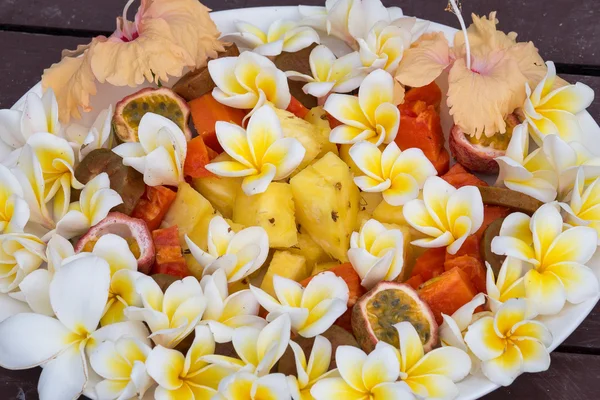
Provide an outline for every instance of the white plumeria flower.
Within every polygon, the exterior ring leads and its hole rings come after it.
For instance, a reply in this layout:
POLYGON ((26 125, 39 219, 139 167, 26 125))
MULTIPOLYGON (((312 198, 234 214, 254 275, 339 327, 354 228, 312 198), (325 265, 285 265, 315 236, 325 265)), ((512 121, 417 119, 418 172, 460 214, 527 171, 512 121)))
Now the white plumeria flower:
POLYGON ((370 70, 383 69, 394 75, 406 49, 410 48, 412 36, 410 31, 402 27, 390 24, 384 21, 380 21, 374 25, 364 39, 358 38, 360 56, 363 66, 370 70))
POLYGON ((202 358, 214 354, 215 348, 215 341, 208 327, 199 325, 195 330, 195 336, 192 344, 185 356, 177 350, 169 349, 159 345, 152 350, 146 360, 146 366, 148 373, 158 384, 155 394, 155 399, 211 399, 215 394, 220 381, 234 372, 219 365, 211 365, 202 358))
POLYGON ((402 272, 404 264, 404 237, 401 229, 388 229, 381 223, 374 219, 370 219, 361 227, 360 232, 353 232, 351 236, 350 245, 348 252, 348 257, 354 269, 361 278, 361 285, 368 289, 372 288, 378 283, 382 281, 394 281, 402 272))
POLYGON ((287 71, 286 74, 290 80, 309 82, 302 87, 304 92, 318 98, 325 98, 330 92, 339 93, 348 93, 358 88, 367 74, 360 70, 362 63, 359 54, 356 52, 350 53, 339 58, 325 45, 319 45, 312 50, 309 59, 309 63, 312 76, 293 71, 287 71))
POLYGON ((557 197, 558 177, 552 165, 541 147, 529 153, 529 135, 526 124, 521 124, 514 128, 512 136, 504 156, 496 158, 499 168, 499 172, 497 184, 502 184, 512 190, 526 194, 543 202, 553 201, 557 197))
POLYGON ((92 179, 85 185, 80 193, 79 201, 71 203, 69 210, 56 224, 56 233, 68 239, 84 234, 93 226, 100 222, 107 216, 111 209, 118 205, 123 203, 121 196, 114 190, 110 188, 110 180, 107 172, 102 172, 92 179))
POLYGON ((591 258, 597 249, 598 233, 591 227, 568 227, 564 229, 563 221, 556 203, 548 203, 539 208, 531 217, 522 213, 514 213, 505 218, 498 236, 493 239, 491 244, 493 253, 516 258, 530 264, 533 268, 524 274, 525 296, 530 300, 538 313, 544 315, 552 315, 558 313, 564 306, 566 301, 577 304, 598 295, 599 291, 598 280, 592 270, 585 265, 591 258))
POLYGON ((290 400, 290 391, 284 374, 278 373, 271 374, 260 377, 244 371, 240 371, 227 377, 221 381, 218 388, 218 392, 211 400, 290 400))
POLYGON ((282 19, 278 19, 271 24, 266 32, 254 25, 248 22, 236 21, 235 25, 238 32, 225 35, 221 40, 231 40, 235 42, 239 42, 243 45, 247 46, 255 52, 264 56, 276 56, 284 52, 294 53, 308 47, 314 43, 320 44, 320 39, 318 33, 310 27, 301 25, 294 21, 282 19))
POLYGON ((542 322, 527 319, 527 305, 525 299, 510 299, 500 307, 495 316, 485 316, 470 325, 464 339, 472 353, 481 360, 481 369, 485 376, 493 382, 499 385, 508 386, 523 372, 539 372, 547 370, 550 364, 550 357, 548 347, 552 342, 552 335, 542 322))
POLYGON ((510 257, 506 257, 499 271, 497 278, 494 277, 494 273, 490 265, 486 262, 487 273, 486 276, 486 291, 488 296, 490 309, 493 313, 497 312, 500 306, 508 300, 514 298, 525 298, 526 296, 524 275, 527 269, 527 264, 516 258, 510 257))
POLYGON ((578 171, 575 183, 568 202, 559 203, 566 213, 565 221, 572 226, 588 226, 596 230, 600 238, 600 207, 596 207, 600 204, 600 178, 597 178, 587 186, 585 184, 585 172, 581 167, 578 171))
POLYGON ((479 370, 480 362, 478 358, 470 351, 464 340, 464 336, 469 326, 474 322, 484 316, 489 316, 493 314, 485 311, 475 313, 476 309, 482 306, 486 303, 486 296, 482 293, 478 293, 472 300, 461 307, 450 316, 446 315, 442 313, 443 321, 439 328, 439 332, 440 342, 443 347, 455 347, 467 353, 471 360, 471 372, 472 374, 479 370))
POLYGON ((293 331, 301 336, 309 338, 321 334, 331 327, 336 320, 347 310, 347 304, 349 296, 349 290, 345 281, 331 272, 325 272, 319 274, 312 279, 305 288, 296 281, 275 275, 273 279, 273 285, 277 300, 261 289, 250 285, 250 289, 262 307, 268 311, 267 320, 271 321, 283 314, 288 314, 291 320, 291 327, 293 331))
POLYGON ((50 300, 52 308, 58 319, 44 315, 28 313, 14 315, 0 324, 0 366, 10 369, 25 369, 44 365, 38 387, 40 398, 77 398, 83 393, 87 383, 93 379, 92 373, 87 366, 89 356, 104 340, 115 340, 123 336, 131 336, 149 344, 146 338, 149 333, 143 324, 134 322, 124 322, 97 329, 101 317, 107 300, 110 280, 110 269, 106 261, 94 256, 88 255, 77 258, 61 267, 55 274, 50 286, 50 300))
POLYGON ((546 75, 532 93, 528 83, 526 87, 527 97, 523 109, 526 120, 530 127, 534 139, 540 146, 547 135, 557 135, 567 141, 582 141, 582 129, 578 120, 577 114, 585 110, 594 101, 594 91, 588 86, 579 82, 574 85, 568 85, 552 90, 555 84, 556 76, 556 69, 553 62, 548 61, 546 75))
POLYGON ((153 113, 146 113, 140 121, 138 129, 139 142, 131 143, 124 143, 114 148, 114 152, 123 158, 123 164, 132 167, 144 175, 144 182, 149 186, 169 185, 176 186, 184 180, 183 167, 187 152, 187 144, 185 135, 179 126, 167 118, 153 113))
POLYGON ((16 290, 25 277, 40 267, 47 259, 45 254, 46 244, 35 235, 22 233, 0 234, 0 293, 8 293, 16 290))
POLYGON ((94 386, 94 392, 97 399, 116 400, 136 398, 143 398, 147 390, 152 386, 153 382, 146 370, 145 362, 151 350, 150 346, 143 341, 133 337, 121 337, 114 341, 104 341, 90 353, 90 365, 94 372, 103 379, 94 386))
POLYGON ((224 150, 234 160, 214 162, 206 165, 206 169, 219 176, 230 177, 243 177, 242 186, 243 191, 249 196, 265 192, 272 181, 286 178, 299 166, 305 155, 306 151, 302 144, 295 138, 284 138, 280 122, 274 110, 268 106, 262 106, 251 116, 246 130, 235 124, 222 121, 218 121, 215 126, 217 138, 224 150))
POLYGON ((113 109, 111 104, 107 109, 102 110, 98 115, 91 127, 86 127, 73 122, 66 130, 66 134, 69 141, 73 142, 80 146, 79 155, 79 160, 81 160, 91 152, 98 149, 111 147, 112 139, 111 131, 112 129, 113 109))
POLYGON ((168 348, 174 348, 193 331, 199 323, 206 308, 206 300, 199 282, 193 277, 187 277, 172 283, 166 290, 164 294, 154 279, 149 276, 141 275, 135 282, 136 291, 142 297, 143 307, 130 306, 124 309, 125 316, 130 320, 146 322, 152 333, 151 338, 155 344, 168 348))
POLYGON ((37 94, 33 92, 28 93, 19 108, 15 109, 0 110, 0 163, 7 165, 12 166, 18 157, 20 148, 24 146, 28 139, 36 133, 49 133, 63 138, 63 131, 58 116, 58 104, 56 98, 52 89, 48 89, 41 97, 37 94))
POLYGON ((236 292, 230 295, 228 291, 227 278, 224 269, 218 269, 211 275, 207 275, 203 277, 200 283, 207 301, 207 306, 203 316, 203 323, 207 324, 212 332, 217 343, 227 343, 231 341, 234 330, 239 327, 246 326, 255 327, 261 329, 266 325, 266 321, 262 318, 258 316, 260 306, 257 300, 250 290, 247 289, 236 292))
POLYGON ((474 234, 482 226, 484 214, 483 202, 480 191, 474 186, 465 186, 457 189, 439 177, 435 176, 427 179, 423 188, 423 199, 412 200, 403 206, 403 215, 407 222, 415 229, 430 237, 416 240, 410 243, 417 246, 429 248, 446 247, 449 254, 456 254, 468 236, 474 234))
POLYGON ((400 206, 418 197, 420 191, 429 177, 437 175, 437 171, 431 162, 424 154, 422 150, 417 148, 411 148, 401 151, 396 143, 391 141, 382 152, 374 143, 363 141, 353 145, 349 151, 350 156, 359 169, 365 174, 354 178, 356 184, 363 192, 381 192, 385 201, 389 204, 395 206, 400 206))
POLYGON ((208 71, 216 86, 212 92, 213 97, 220 103, 234 108, 252 110, 262 107, 266 102, 270 102, 280 109, 286 109, 291 100, 286 74, 277 68, 273 62, 266 57, 253 52, 243 52, 239 57, 222 57, 208 62, 208 71))
POLYGON ((73 149, 65 139, 46 133, 36 133, 29 138, 26 144, 22 149, 16 166, 12 171, 19 181, 23 190, 24 197, 30 208, 32 222, 37 223, 48 229, 54 228, 56 221, 60 220, 68 211, 71 197, 71 188, 82 189, 83 185, 74 176, 75 155, 73 149))
POLYGON ((400 123, 400 113, 394 102, 394 78, 384 70, 375 70, 364 79, 359 89, 358 97, 344 94, 330 94, 323 109, 343 124, 334 128, 330 134, 330 142, 344 144, 350 144, 365 140, 373 143, 378 146, 382 144, 392 142, 397 135, 400 123))
POLYGON ((291 395, 294 400, 313 399, 309 392, 317 381, 330 377, 339 376, 338 371, 335 370, 328 372, 332 354, 332 346, 330 341, 326 338, 322 336, 316 336, 312 348, 308 363, 304 351, 295 341, 290 341, 290 346, 294 354, 297 376, 288 376, 288 380, 291 392, 291 395))
POLYGON ((51 316, 54 316, 54 311, 51 306, 50 297, 50 285, 56 272, 59 270, 65 260, 75 255, 73 245, 66 239, 58 235, 53 235, 48 242, 45 251, 46 268, 40 268, 33 271, 24 278, 19 285, 20 292, 23 296, 23 300, 28 304, 35 313, 51 316))
POLYGON ((201 250, 186 234, 185 239, 192 255, 203 268, 203 275, 210 275, 220 269, 225 271, 228 283, 236 282, 251 274, 260 268, 266 260, 269 250, 268 236, 264 228, 257 226, 246 228, 236 234, 226 221, 220 216, 216 216, 211 219, 208 229, 208 251, 201 250))
POLYGON ((27 303, 12 297, 8 294, 0 293, 0 323, 12 316, 17 314, 24 313, 32 313, 33 311, 27 303))
POLYGON ((234 332, 232 338, 232 344, 236 352, 240 359, 232 357, 220 355, 207 355, 202 358, 204 361, 230 369, 237 371, 241 370, 253 373, 259 377, 267 375, 283 355, 290 341, 290 336, 291 322, 288 314, 283 314, 261 329, 249 326, 237 328, 234 332))
POLYGON ((23 197, 24 195, 20 183, 7 167, 0 164, 0 233, 9 233, 22 232, 29 219, 30 215, 29 206, 23 197))

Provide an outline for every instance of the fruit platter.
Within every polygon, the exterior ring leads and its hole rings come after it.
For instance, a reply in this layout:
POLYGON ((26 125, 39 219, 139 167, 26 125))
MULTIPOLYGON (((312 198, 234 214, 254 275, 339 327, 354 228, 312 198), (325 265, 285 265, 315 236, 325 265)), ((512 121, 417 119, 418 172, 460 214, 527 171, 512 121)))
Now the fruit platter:
POLYGON ((0 116, 0 367, 15 370, 42 367, 37 389, 41 400, 88 398, 101 400, 132 399, 187 400, 476 399, 522 376, 548 370, 552 351, 582 322, 600 298, 598 249, 600 224, 600 129, 585 109, 595 100, 591 87, 559 78, 553 61, 543 59, 534 44, 497 29, 498 14, 463 16, 459 3, 450 0, 447 10, 455 15, 457 29, 403 15, 401 8, 385 8, 379 0, 327 0, 324 6, 273 7, 213 12, 195 0, 128 0, 112 35, 94 37, 89 44, 63 51, 62 60, 43 71, 40 82, 0 116))

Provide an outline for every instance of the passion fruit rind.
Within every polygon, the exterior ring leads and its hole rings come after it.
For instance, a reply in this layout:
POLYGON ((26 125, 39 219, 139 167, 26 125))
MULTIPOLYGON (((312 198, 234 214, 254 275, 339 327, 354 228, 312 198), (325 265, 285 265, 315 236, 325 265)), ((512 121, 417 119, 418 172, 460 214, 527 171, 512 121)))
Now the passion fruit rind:
POLYGON ((508 144, 512 135, 512 130, 519 124, 519 120, 516 115, 511 114, 506 118, 507 132, 504 134, 497 133, 491 137, 485 137, 478 140, 465 134, 463 130, 457 125, 453 125, 449 138, 449 148, 454 158, 462 165, 466 168, 476 172, 487 174, 497 174, 499 171, 499 166, 495 159, 505 155, 508 144))
POLYGON ((381 282, 360 298, 353 308, 352 313, 352 327, 354 335, 362 349, 368 353, 374 349, 378 341, 382 340, 398 348, 399 340, 397 331, 394 327, 395 324, 405 321, 411 322, 417 331, 423 344, 425 353, 431 350, 438 344, 438 326, 431 310, 427 304, 420 299, 416 291, 411 287, 403 283, 391 282, 381 282))
POLYGON ((151 233, 147 226, 146 222, 140 219, 130 217, 119 212, 111 212, 104 219, 94 226, 84 235, 80 238, 75 247, 75 252, 92 251, 93 247, 100 237, 106 234, 115 234, 127 240, 137 260, 138 266, 138 271, 148 274, 155 260, 155 248, 151 233))
POLYGON ((178 125, 183 131, 187 141, 191 140, 192 133, 189 127, 190 110, 185 100, 170 89, 165 87, 156 89, 152 88, 145 88, 131 95, 124 98, 116 104, 112 123, 115 136, 119 142, 138 142, 138 130, 139 124, 142 118, 146 113, 151 112, 166 117, 178 125))

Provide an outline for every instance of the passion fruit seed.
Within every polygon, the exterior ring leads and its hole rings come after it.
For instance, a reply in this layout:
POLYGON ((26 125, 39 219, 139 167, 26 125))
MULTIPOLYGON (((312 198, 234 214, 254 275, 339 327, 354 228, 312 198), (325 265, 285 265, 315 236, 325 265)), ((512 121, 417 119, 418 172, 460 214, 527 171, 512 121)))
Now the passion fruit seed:
POLYGON ((179 105, 175 100, 170 97, 163 95, 150 95, 150 96, 139 98, 128 103, 123 110, 123 116, 131 127, 137 130, 142 117, 151 110, 152 112, 168 118, 183 129, 186 122, 183 118, 183 114, 179 105))

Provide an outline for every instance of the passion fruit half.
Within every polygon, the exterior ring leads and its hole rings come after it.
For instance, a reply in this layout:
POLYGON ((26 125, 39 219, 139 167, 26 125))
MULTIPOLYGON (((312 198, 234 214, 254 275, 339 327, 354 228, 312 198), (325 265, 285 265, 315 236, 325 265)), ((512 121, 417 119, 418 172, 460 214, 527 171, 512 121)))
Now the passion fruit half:
POLYGON ((154 262, 155 256, 155 249, 151 233, 143 220, 130 217, 124 214, 117 212, 110 212, 107 217, 91 228, 85 235, 80 238, 75 247, 75 252, 91 252, 99 238, 106 234, 115 234, 127 240, 128 244, 138 263, 138 271, 148 274, 154 262))
POLYGON ((149 112, 161 115, 171 120, 181 128, 185 135, 188 142, 192 136, 189 126, 190 109, 184 99, 183 99, 170 89, 166 88, 152 89, 154 88, 146 88, 124 98, 116 104, 115 113, 113 117, 113 129, 118 139, 122 142, 134 142, 138 141, 138 128, 141 120, 144 115, 149 112))
POLYGON ((398 348, 399 340, 397 331, 394 327, 395 324, 405 321, 410 322, 416 329, 423 344, 425 353, 437 346, 438 338, 438 327, 435 318, 428 305, 420 299, 416 291, 406 284, 393 282, 380 282, 370 291, 365 294, 355 305, 352 311, 352 327, 354 335, 362 349, 369 354, 380 340, 388 343, 398 348))

